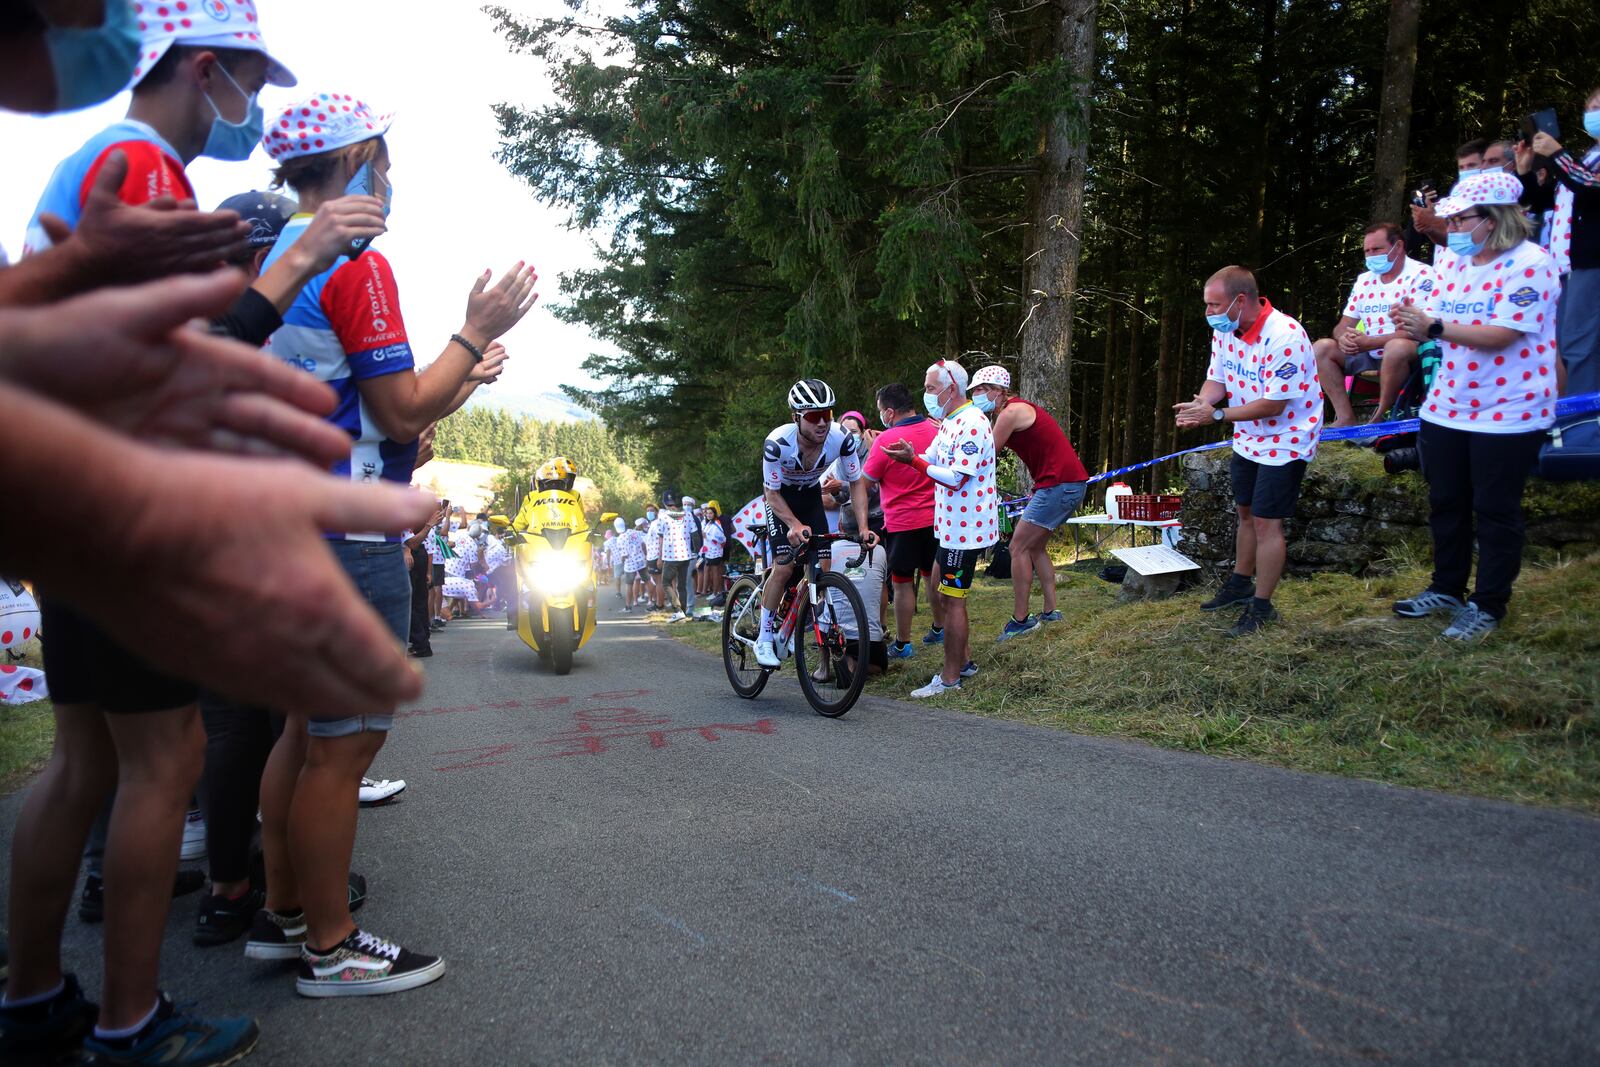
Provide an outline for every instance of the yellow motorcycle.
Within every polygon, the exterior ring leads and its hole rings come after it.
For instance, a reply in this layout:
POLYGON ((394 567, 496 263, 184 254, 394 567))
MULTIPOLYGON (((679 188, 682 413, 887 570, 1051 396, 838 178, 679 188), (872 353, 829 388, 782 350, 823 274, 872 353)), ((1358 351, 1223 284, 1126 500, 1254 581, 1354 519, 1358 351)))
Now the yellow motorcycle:
POLYGON ((591 533, 577 494, 563 489, 538 492, 525 501, 514 523, 496 515, 496 524, 512 526, 515 585, 508 600, 508 628, 515 628, 522 640, 559 675, 570 673, 574 653, 588 641, 595 629, 596 599, 591 553, 591 533))

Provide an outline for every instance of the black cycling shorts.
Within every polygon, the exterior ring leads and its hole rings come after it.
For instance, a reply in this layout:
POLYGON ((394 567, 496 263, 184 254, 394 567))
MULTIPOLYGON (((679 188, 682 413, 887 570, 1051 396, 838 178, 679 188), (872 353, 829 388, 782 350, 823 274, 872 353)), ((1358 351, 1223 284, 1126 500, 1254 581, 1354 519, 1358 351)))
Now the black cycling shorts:
MULTIPOLYGON (((813 534, 827 534, 829 530, 826 511, 823 506, 820 485, 805 487, 782 486, 780 494, 797 520, 804 526, 809 526, 813 534)), ((788 527, 772 508, 767 506, 768 519, 771 530, 769 541, 776 561, 782 566, 790 561, 792 549, 788 541, 788 527)))
POLYGON ((892 580, 903 584, 913 582, 916 572, 928 576, 931 572, 939 550, 933 526, 887 533, 888 565, 892 580))
POLYGON ((940 574, 939 591, 946 597, 964 598, 975 580, 978 564, 984 549, 964 549, 940 547, 937 560, 940 574))
POLYGON ((1230 475, 1236 506, 1250 507, 1253 517, 1268 519, 1287 519, 1294 515, 1301 484, 1307 465, 1303 459, 1272 467, 1235 454, 1231 456, 1230 475))
POLYGON ((144 713, 170 710, 197 703, 199 694, 196 685, 161 673, 118 643, 92 621, 48 594, 41 605, 41 625, 44 667, 51 699, 58 705, 96 704, 109 713, 144 713))

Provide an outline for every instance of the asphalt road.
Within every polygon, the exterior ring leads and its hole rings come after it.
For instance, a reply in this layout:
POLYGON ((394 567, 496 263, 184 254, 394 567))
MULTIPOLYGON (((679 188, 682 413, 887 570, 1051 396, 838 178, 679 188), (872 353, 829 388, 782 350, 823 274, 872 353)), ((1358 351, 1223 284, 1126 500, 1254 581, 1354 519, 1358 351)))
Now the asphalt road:
MULTIPOLYGON (((265 1033, 253 1064, 1286 1064, 1378 1061, 1394 1064, 1577 1064, 1600 1062, 1600 822, 1578 816, 1416 792, 1086 738, 870 698, 837 722, 812 715, 790 675, 753 703, 734 698, 718 663, 625 616, 604 623, 568 678, 554 678, 499 624, 458 623, 436 638, 426 703, 404 713, 375 770, 411 783, 400 802, 363 813, 356 865, 371 879, 366 928, 448 958, 449 974, 430 988, 389 997, 309 1002, 293 993, 292 966, 247 962, 238 946, 200 951, 189 943, 195 897, 174 905, 163 981, 202 1012, 256 1014, 265 1033)), ((69 919, 67 952, 87 987, 96 988, 98 932, 69 919)), ((8 836, 20 798, 0 801, 0 824, 8 836)))

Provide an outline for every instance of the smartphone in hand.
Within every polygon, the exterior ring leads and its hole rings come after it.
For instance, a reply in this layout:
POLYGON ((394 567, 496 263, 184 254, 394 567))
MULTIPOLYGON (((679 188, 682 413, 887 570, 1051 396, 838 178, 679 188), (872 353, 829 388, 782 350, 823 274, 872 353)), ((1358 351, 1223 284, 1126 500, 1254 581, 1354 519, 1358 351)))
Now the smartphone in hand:
MULTIPOLYGON (((354 195, 364 195, 385 198, 379 191, 379 182, 372 165, 369 161, 358 170, 347 187, 347 193, 354 195)), ((351 242, 349 257, 356 260, 372 243, 373 238, 357 238, 351 242)))
POLYGON ((1523 117, 1521 128, 1524 142, 1530 143, 1535 135, 1542 132, 1558 142, 1561 138, 1558 118, 1555 109, 1547 108, 1523 117))

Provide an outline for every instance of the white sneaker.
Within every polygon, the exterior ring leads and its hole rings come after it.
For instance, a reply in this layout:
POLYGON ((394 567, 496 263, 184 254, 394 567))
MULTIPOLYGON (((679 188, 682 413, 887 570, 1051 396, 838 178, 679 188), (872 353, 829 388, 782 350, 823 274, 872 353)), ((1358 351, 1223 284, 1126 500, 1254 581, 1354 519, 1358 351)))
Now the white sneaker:
POLYGON ((670 623, 676 623, 684 620, 688 618, 686 614, 680 611, 676 611, 666 620, 670 623))
POLYGON ((943 681, 941 674, 935 674, 928 685, 913 691, 909 694, 912 698, 921 699, 935 697, 950 691, 959 691, 962 687, 959 680, 953 684, 948 684, 943 681))
POLYGON ((757 663, 761 666, 767 668, 776 668, 780 666, 780 661, 777 650, 775 640, 771 635, 762 635, 755 644, 755 655, 757 663))
POLYGON ((373 779, 362 777, 359 793, 359 803, 363 806, 372 806, 385 803, 395 798, 407 788, 404 780, 373 779))
POLYGON ((200 810, 190 810, 187 816, 184 828, 180 858, 185 861, 199 859, 207 855, 206 834, 206 825, 200 810))

